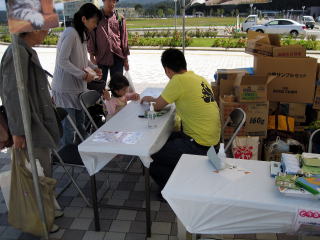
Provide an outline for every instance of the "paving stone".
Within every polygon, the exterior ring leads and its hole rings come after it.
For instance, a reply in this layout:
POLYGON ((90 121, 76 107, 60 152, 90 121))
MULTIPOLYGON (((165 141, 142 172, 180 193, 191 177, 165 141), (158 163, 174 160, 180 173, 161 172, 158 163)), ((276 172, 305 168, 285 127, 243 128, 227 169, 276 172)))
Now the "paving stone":
POLYGON ((62 238, 62 240, 78 240, 82 239, 84 235, 87 232, 83 230, 66 230, 63 235, 62 238))
POLYGON ((165 234, 169 235, 171 230, 171 223, 163 222, 153 222, 152 225, 152 233, 159 234, 165 234))
MULTIPOLYGON (((146 215, 145 211, 138 211, 137 215, 135 220, 138 221, 146 221, 146 215)), ((151 221, 155 221, 157 213, 158 212, 153 211, 152 210, 150 215, 151 221)))
POLYGON ((137 182, 135 185, 134 189, 132 190, 137 191, 144 191, 145 189, 145 184, 142 182, 137 182))
POLYGON ((92 219, 88 218, 76 218, 73 222, 70 227, 70 229, 81 230, 89 230, 89 227, 92 221, 92 219))
POLYGON ((126 235, 125 233, 111 232, 107 232, 105 236, 104 240, 124 240, 126 235))
POLYGON ((66 230, 65 229, 61 229, 57 232, 49 235, 50 239, 61 239, 63 236, 66 230))
POLYGON ((122 181, 124 176, 121 174, 110 174, 109 176, 109 180, 112 182, 118 182, 122 181))
POLYGON ((141 208, 142 208, 143 204, 143 201, 135 200, 127 200, 124 202, 124 206, 132 207, 141 208))
POLYGON ((137 182, 139 180, 140 176, 136 175, 125 175, 122 181, 125 182, 137 182))
POLYGON ((130 227, 131 223, 130 221, 124 221, 114 220, 111 225, 110 230, 112 232, 129 232, 130 227))
POLYGON ((86 207, 86 204, 82 198, 74 198, 70 204, 71 207, 86 207))
POLYGON ((274 234, 270 233, 272 234, 256 234, 256 239, 261 240, 277 240, 277 236, 278 235, 274 234))
POLYGON ((134 190, 136 183, 134 182, 120 182, 117 189, 119 190, 126 191, 130 191, 134 190))
POLYGON ((105 234, 107 233, 103 232, 87 231, 83 237, 82 240, 103 240, 105 236, 105 234))
POLYGON ((178 236, 169 236, 169 239, 167 240, 180 240, 176 237, 178 236))
MULTIPOLYGON (((151 201, 150 203, 150 207, 152 211, 159 211, 161 202, 159 201, 151 201)), ((146 205, 144 201, 143 206, 144 208, 146 205)))
POLYGON ((120 220, 127 220, 131 221, 135 220, 137 213, 137 211, 131 210, 125 210, 121 209, 118 214, 117 219, 120 220))
MULTIPOLYGON (((100 231, 102 231, 106 232, 110 230, 110 227, 112 223, 112 220, 110 220, 100 219, 100 231)), ((89 231, 95 231, 95 223, 96 222, 92 221, 89 227, 89 231)))
POLYGON ((113 194, 112 199, 125 200, 127 200, 129 198, 130 192, 131 191, 124 191, 116 190, 113 194))
POLYGON ((94 216, 93 209, 91 208, 83 208, 79 216, 79 218, 93 218, 94 216))
POLYGON ((76 218, 63 217, 55 220, 55 224, 56 224, 62 228, 65 229, 69 229, 71 225, 75 219, 76 218))
POLYGON ((151 238, 147 238, 147 240, 168 240, 169 238, 169 236, 167 235, 153 234, 152 234, 151 238))
POLYGON ((100 215, 101 218, 104 219, 108 219, 113 220, 117 218, 119 210, 117 209, 102 208, 100 215))
POLYGON ((0 237, 1 235, 4 231, 5 231, 6 227, 7 226, 0 226, 0 237))
POLYGON ((143 191, 132 191, 129 198, 131 200, 145 200, 145 192, 143 191))
POLYGON ((22 232, 21 231, 14 228, 10 226, 8 227, 6 227, 6 228, 1 235, 1 240, 2 238, 15 239, 19 239, 19 238, 22 234, 22 232))
POLYGON ((160 212, 160 210, 157 214, 156 221, 161 222, 175 222, 176 220, 176 216, 172 211, 168 212, 170 211, 164 211, 160 212))
POLYGON ((108 200, 108 204, 113 205, 120 206, 124 206, 125 200, 115 199, 112 198, 108 200))
POLYGON ((176 236, 178 231, 177 224, 178 223, 172 223, 171 228, 170 236, 171 235, 172 236, 176 236))
POLYGON ((7 218, 8 220, 8 214, 6 213, 2 213, 4 214, 0 214, 0 225, 3 226, 8 226, 9 224, 7 218))
POLYGON ((131 224, 131 226, 129 232, 136 233, 141 233, 145 234, 146 232, 146 222, 138 221, 133 221, 131 224))
POLYGON ((64 216, 66 217, 75 218, 79 217, 80 214, 82 210, 82 208, 78 207, 65 207, 63 211, 64 212, 64 216))
POLYGON ((168 203, 162 202, 160 202, 160 207, 159 211, 172 211, 172 210, 168 203))
POLYGON ((145 240, 145 236, 146 238, 145 234, 133 233, 127 233, 126 236, 125 240, 145 240))
POLYGON ((8 212, 8 211, 7 207, 5 203, 0 203, 0 214, 3 214, 8 212))
POLYGON ((22 234, 19 238, 19 240, 40 240, 41 238, 28 233, 22 233, 22 234))

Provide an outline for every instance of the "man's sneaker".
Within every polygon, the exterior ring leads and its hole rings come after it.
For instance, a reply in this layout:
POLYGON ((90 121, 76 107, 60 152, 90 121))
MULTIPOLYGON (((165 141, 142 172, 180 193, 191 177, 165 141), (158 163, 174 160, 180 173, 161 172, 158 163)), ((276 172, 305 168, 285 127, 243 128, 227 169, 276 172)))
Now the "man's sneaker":
POLYGON ((55 219, 59 218, 64 216, 64 212, 60 210, 55 210, 55 219))
POLYGON ((60 227, 58 225, 54 224, 53 225, 50 231, 51 234, 54 233, 58 232, 60 229, 60 227))

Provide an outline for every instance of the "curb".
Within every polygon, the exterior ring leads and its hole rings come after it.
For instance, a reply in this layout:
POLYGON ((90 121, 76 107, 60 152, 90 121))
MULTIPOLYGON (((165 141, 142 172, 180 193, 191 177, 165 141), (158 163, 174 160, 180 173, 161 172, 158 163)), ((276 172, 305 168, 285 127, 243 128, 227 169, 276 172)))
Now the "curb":
MULTIPOLYGON (((186 47, 185 49, 189 51, 213 51, 220 52, 245 52, 245 49, 243 48, 223 48, 203 47, 186 47)), ((163 50, 171 48, 166 46, 167 47, 155 46, 156 47, 148 46, 132 46, 131 45, 130 50, 163 50)), ((318 50, 307 50, 307 54, 320 55, 320 51, 318 50)), ((49 48, 56 48, 56 45, 39 45, 36 47, 49 48)), ((0 45, 5 45, 7 46, 11 44, 12 43, 0 42, 0 45)), ((177 47, 177 49, 182 49, 182 47, 177 47)))

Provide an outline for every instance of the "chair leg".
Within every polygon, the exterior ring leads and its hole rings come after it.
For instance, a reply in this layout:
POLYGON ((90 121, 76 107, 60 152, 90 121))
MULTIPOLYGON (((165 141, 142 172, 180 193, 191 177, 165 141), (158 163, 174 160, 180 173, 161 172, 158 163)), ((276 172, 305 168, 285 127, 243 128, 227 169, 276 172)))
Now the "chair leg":
POLYGON ((66 168, 65 165, 65 164, 58 153, 54 149, 54 153, 57 157, 61 165, 64 169, 66 173, 70 178, 71 181, 76 188, 77 190, 80 194, 83 199, 90 208, 92 206, 80 188, 76 182, 73 177, 66 168))

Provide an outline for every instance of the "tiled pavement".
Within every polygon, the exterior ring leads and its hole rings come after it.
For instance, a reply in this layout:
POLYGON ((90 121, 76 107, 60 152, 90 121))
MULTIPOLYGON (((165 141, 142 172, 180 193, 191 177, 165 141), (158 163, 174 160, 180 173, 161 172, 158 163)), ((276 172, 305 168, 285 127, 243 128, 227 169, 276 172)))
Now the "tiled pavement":
MULTIPOLYGON (((72 185, 58 200, 64 210, 64 217, 56 220, 56 223, 62 228, 59 232, 50 235, 50 239, 73 240, 141 240, 145 239, 145 213, 142 211, 108 209, 100 209, 101 232, 94 232, 93 210, 88 208, 72 185)), ((109 191, 104 194, 103 191, 98 192, 98 195, 103 196, 103 203, 115 204, 127 206, 144 207, 144 178, 140 175, 109 174, 103 173, 97 174, 97 186, 100 191, 105 180, 108 178, 111 186, 109 191)), ((151 198, 152 240, 173 240, 177 239, 177 228, 176 217, 168 204, 160 201, 157 196, 158 188, 156 184, 151 182, 151 198)), ((8 225, 7 218, 7 212, 2 193, 0 193, 0 240, 11 240, 15 239, 24 240, 35 240, 39 238, 21 232, 8 225)), ((298 236, 292 236, 284 234, 248 234, 244 235, 224 235, 202 236, 203 238, 230 239, 286 240, 298 240, 298 236)), ((76 169, 75 176, 77 181, 87 196, 90 196, 90 184, 89 177, 85 170, 80 169, 76 169)), ((63 173, 63 169, 59 167, 55 167, 54 176, 58 181, 57 190, 58 192, 64 184, 68 182, 68 178, 63 173)), ((0 172, 7 170, 10 163, 8 155, 4 153, 0 153, 0 172)), ((132 172, 141 172, 141 164, 136 161, 132 167, 132 172)), ((304 240, 319 240, 319 237, 309 237, 304 240)), ((106 167, 114 169, 116 165, 112 162, 106 167)), ((121 160, 121 164, 126 164, 126 158, 121 160)))

